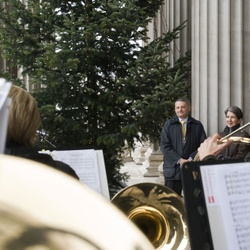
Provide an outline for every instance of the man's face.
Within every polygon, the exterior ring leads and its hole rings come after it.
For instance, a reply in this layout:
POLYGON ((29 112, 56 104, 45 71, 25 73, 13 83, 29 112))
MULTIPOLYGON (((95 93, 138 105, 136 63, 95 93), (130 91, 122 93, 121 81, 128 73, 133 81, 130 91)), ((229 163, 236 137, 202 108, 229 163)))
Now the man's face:
POLYGON ((181 101, 177 101, 176 103, 175 101, 175 112, 178 117, 182 119, 183 119, 187 118, 191 110, 191 107, 185 102, 181 101))

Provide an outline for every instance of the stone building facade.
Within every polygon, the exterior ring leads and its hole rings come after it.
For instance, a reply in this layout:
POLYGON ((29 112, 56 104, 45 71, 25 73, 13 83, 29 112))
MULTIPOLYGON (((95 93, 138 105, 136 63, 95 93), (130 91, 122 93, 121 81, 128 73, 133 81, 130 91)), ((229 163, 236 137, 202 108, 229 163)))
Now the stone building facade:
POLYGON ((246 0, 165 0, 163 5, 157 15, 149 26, 149 36, 153 39, 165 32, 172 29, 186 20, 188 24, 181 34, 180 39, 172 44, 172 54, 170 58, 170 62, 174 62, 181 54, 190 49, 192 50, 192 93, 191 97, 192 105, 192 115, 203 123, 208 135, 211 135, 224 129, 225 121, 224 111, 228 106, 235 105, 241 107, 244 113, 244 123, 250 122, 250 103, 249 99, 250 89, 250 22, 250 1, 246 0))

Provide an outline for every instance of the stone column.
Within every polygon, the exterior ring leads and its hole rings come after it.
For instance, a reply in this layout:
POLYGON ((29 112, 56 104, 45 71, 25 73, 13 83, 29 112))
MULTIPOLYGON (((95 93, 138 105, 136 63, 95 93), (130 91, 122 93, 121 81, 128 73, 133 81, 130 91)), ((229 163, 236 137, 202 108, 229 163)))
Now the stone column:
POLYGON ((163 160, 163 156, 158 143, 154 143, 152 146, 151 151, 147 156, 147 153, 145 154, 146 158, 146 162, 145 160, 144 164, 146 168, 146 172, 144 173, 144 177, 159 177, 159 166, 163 160))
POLYGON ((220 132, 225 127, 225 118, 224 111, 228 106, 235 105, 241 107, 244 113, 244 123, 248 122, 250 118, 249 93, 250 89, 250 47, 249 43, 250 39, 250 1, 246 0, 192 0, 192 115, 203 123, 208 135, 211 135, 216 132, 220 132))
POLYGON ((164 4, 161 7, 156 16, 148 26, 148 35, 151 41, 162 35, 162 34, 172 30, 181 24, 185 21, 187 21, 186 26, 180 33, 180 38, 175 40, 171 44, 171 51, 169 57, 169 61, 172 66, 176 60, 184 53, 191 49, 191 0, 164 0, 164 4))
POLYGON ((129 162, 133 161, 132 154, 132 150, 128 145, 127 141, 124 142, 125 145, 123 149, 122 159, 123 163, 128 162, 129 162))
POLYGON ((133 159, 137 166, 138 165, 142 165, 146 158, 145 154, 146 154, 147 151, 150 146, 151 145, 147 142, 143 142, 141 143, 137 143, 137 146, 134 151, 133 159))

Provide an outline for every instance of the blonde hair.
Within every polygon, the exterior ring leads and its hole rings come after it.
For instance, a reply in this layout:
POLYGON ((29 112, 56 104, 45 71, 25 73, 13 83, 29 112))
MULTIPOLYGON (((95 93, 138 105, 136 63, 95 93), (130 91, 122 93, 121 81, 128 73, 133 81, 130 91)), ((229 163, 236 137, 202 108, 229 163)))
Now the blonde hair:
POLYGON ((12 101, 9 112, 8 130, 7 135, 7 141, 10 142, 28 145, 33 145, 35 140, 36 131, 40 125, 41 121, 40 114, 37 105, 36 100, 25 90, 13 84, 9 93, 9 97, 13 100, 12 101))

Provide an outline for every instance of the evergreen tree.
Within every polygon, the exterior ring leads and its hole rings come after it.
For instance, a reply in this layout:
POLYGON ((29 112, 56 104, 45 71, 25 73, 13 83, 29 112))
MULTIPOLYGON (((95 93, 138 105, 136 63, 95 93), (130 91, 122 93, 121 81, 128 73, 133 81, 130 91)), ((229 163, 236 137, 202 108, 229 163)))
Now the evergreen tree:
POLYGON ((110 187, 127 177, 120 174, 121 157, 125 139, 132 147, 134 138, 158 141, 162 124, 172 114, 173 102, 177 96, 188 95, 189 86, 187 82, 190 71, 189 65, 190 53, 182 58, 171 69, 168 59, 170 49, 168 44, 178 37, 180 30, 184 28, 183 24, 142 48, 141 41, 148 42, 147 25, 164 0, 69 0, 27 0, 25 4, 18 0, 0 0, 3 7, 0 11, 0 45, 5 57, 12 60, 12 64, 23 67, 23 75, 28 74, 30 81, 36 86, 34 92, 40 107, 43 120, 43 129, 49 133, 51 141, 59 148, 94 148, 103 150, 110 187), (141 132, 142 138, 138 137, 141 132))

